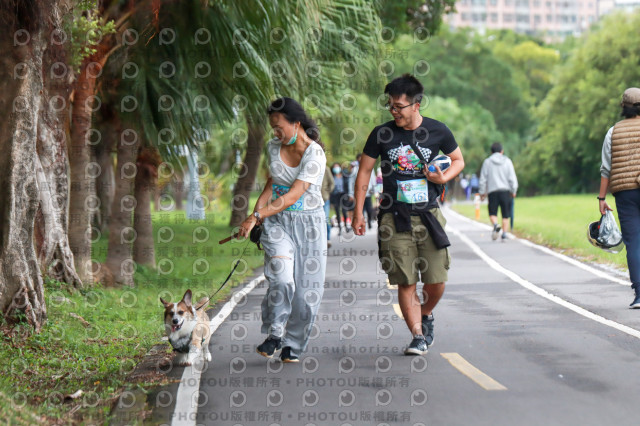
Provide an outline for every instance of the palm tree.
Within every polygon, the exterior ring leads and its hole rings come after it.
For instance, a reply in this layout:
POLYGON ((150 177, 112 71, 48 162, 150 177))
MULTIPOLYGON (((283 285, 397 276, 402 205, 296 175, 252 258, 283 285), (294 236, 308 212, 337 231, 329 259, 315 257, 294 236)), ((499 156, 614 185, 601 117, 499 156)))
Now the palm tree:
MULTIPOLYGON (((215 2, 205 6, 200 1, 193 0, 186 2, 166 2, 158 12, 157 21, 150 24, 143 12, 132 16, 129 24, 139 32, 139 42, 112 56, 110 67, 121 74, 124 66, 135 64, 135 78, 124 78, 119 81, 120 102, 126 100, 137 106, 130 111, 120 111, 125 127, 139 130, 141 146, 154 146, 166 162, 183 163, 182 153, 186 150, 198 152, 200 144, 207 140, 212 123, 225 124, 243 114, 251 124, 252 145, 247 151, 245 178, 252 184, 258 167, 264 135, 264 109, 275 94, 285 89, 299 96, 304 94, 309 71, 305 63, 312 57, 323 70, 312 77, 322 86, 337 85, 341 78, 343 60, 357 60, 361 63, 373 64, 373 60, 362 60, 364 48, 375 45, 375 30, 378 24, 377 16, 368 2, 356 0, 314 1, 305 4, 305 14, 300 14, 298 2, 267 2, 251 3, 228 1, 215 2), (359 40, 344 44, 342 30, 349 24, 358 32, 359 40), (322 28, 325 34, 318 39, 308 28, 322 28), (238 98, 241 94, 243 111, 234 103, 238 98), (287 38, 274 43, 274 37, 281 37, 280 30, 287 38), (304 18, 293 20, 285 18, 295 14, 304 18)), ((116 193, 110 231, 107 265, 121 283, 128 278, 118 276, 123 264, 130 261, 131 243, 120 237, 125 229, 131 227, 131 214, 115 210, 122 198, 133 193, 132 181, 118 183, 122 190, 116 193)), ((328 90, 319 97, 326 102, 321 107, 328 112, 329 94, 328 90)), ((118 165, 130 161, 118 158, 118 165)), ((239 180, 235 188, 244 187, 239 180)), ((136 238, 149 238, 139 234, 136 238)))

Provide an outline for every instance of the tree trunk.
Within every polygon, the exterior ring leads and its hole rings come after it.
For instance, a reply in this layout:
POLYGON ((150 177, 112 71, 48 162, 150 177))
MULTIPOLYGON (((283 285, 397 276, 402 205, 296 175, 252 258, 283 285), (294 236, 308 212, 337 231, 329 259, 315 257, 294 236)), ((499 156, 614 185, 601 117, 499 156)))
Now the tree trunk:
POLYGON ((44 155, 37 155, 35 169, 38 184, 39 200, 39 207, 36 225, 38 248, 38 257, 40 266, 48 276, 58 281, 67 283, 76 288, 81 288, 83 284, 74 267, 74 257, 69 245, 68 237, 66 231, 67 224, 66 217, 66 203, 68 199, 68 183, 65 175, 63 189, 56 187, 56 179, 51 177, 51 169, 46 173, 41 160, 44 155))
POLYGON ((227 155, 225 155, 221 162, 220 167, 218 173, 218 175, 222 175, 229 171, 231 169, 233 162, 234 158, 234 154, 233 150, 227 150, 227 155))
POLYGON ((151 199, 155 191, 157 175, 157 168, 161 161, 160 154, 153 148, 147 147, 142 150, 137 163, 138 171, 135 182, 135 192, 136 206, 134 214, 134 225, 137 236, 133 244, 133 259, 136 263, 154 268, 156 268, 152 221, 151 218, 151 199))
POLYGON ((102 136, 102 142, 95 147, 95 157, 100 169, 100 173, 96 179, 96 190, 99 201, 99 212, 96 225, 102 234, 108 230, 109 222, 111 215, 111 209, 115 194, 115 179, 112 152, 118 133, 119 123, 116 117, 111 117, 108 121, 104 122, 100 129, 102 136))
POLYGON ((176 174, 172 185, 174 189, 175 203, 175 210, 183 210, 184 192, 184 174, 178 178, 178 174, 176 174))
POLYGON ((91 128, 92 112, 91 107, 92 103, 90 98, 95 94, 96 75, 98 71, 94 68, 99 65, 90 57, 83 61, 76 83, 74 100, 72 110, 72 121, 70 155, 70 174, 71 180, 69 238, 70 245, 74 255, 76 269, 82 281, 86 283, 93 283, 93 268, 91 256, 91 212, 88 206, 95 197, 95 180, 89 166, 91 155, 91 148, 87 134, 91 128))
POLYGON ((249 199, 255 180, 260 163, 261 156, 264 146, 264 139, 265 129, 263 124, 248 120, 248 133, 247 148, 244 160, 240 170, 238 179, 234 188, 234 192, 232 200, 232 212, 230 222, 230 226, 234 227, 240 225, 247 216, 249 205, 249 199))
MULTIPOLYGON (((67 233, 69 192, 69 166, 67 154, 67 147, 69 136, 70 104, 69 100, 74 72, 62 64, 67 63, 65 46, 59 43, 50 43, 43 54, 43 87, 38 124, 37 153, 35 173, 37 178, 40 203, 35 223, 36 249, 41 269, 50 277, 78 288, 82 287, 82 283, 75 269, 73 254, 70 247, 67 233)), ((70 11, 71 5, 67 4, 61 7, 70 11)))
MULTIPOLYGON (((132 213, 137 205, 133 196, 136 175, 137 171, 136 162, 140 145, 139 138, 135 138, 133 142, 128 141, 127 137, 119 137, 117 147, 116 185, 114 198, 111 211, 112 212, 109 227, 109 234, 106 263, 106 267, 112 272, 116 283, 130 286, 134 285, 133 276, 135 265, 132 258, 132 242, 135 238, 135 231, 132 226, 132 213)), ((128 134, 129 128, 122 131, 128 134)))
POLYGON ((160 199, 162 192, 162 188, 161 188, 157 185, 156 185, 153 192, 154 205, 154 209, 156 212, 160 211, 160 199))
POLYGON ((55 23, 47 17, 56 15, 58 2, 35 1, 30 3, 7 1, 0 5, 0 23, 4 29, 5 36, 0 39, 0 109, 5 112, 5 119, 0 121, 0 177, 0 222, 0 310, 4 320, 13 321, 24 319, 38 332, 46 319, 46 309, 42 279, 34 247, 34 220, 38 206, 38 186, 35 173, 37 153, 36 148, 39 116, 43 86, 42 61, 48 35, 55 23))

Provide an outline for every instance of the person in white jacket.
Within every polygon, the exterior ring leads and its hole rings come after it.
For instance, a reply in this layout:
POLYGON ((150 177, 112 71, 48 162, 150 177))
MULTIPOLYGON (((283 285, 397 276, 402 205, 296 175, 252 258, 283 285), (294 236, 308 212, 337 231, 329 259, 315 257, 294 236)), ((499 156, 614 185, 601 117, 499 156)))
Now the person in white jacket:
POLYGON ((492 239, 495 241, 502 230, 502 241, 506 240, 509 229, 509 222, 512 212, 513 200, 516 196, 518 186, 518 182, 512 161, 505 155, 501 144, 496 142, 491 147, 491 156, 484 160, 481 171, 479 183, 479 192, 483 201, 488 194, 489 200, 488 207, 490 219, 493 226, 492 239), (499 226, 497 217, 498 207, 500 207, 502 219, 502 229, 499 226))

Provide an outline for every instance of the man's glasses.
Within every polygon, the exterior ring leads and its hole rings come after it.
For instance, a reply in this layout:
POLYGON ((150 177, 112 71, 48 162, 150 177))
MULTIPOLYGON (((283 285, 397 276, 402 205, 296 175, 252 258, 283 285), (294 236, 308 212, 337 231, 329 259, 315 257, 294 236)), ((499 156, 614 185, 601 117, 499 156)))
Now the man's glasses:
POLYGON ((392 112, 398 113, 401 110, 417 103, 418 102, 413 102, 413 103, 403 106, 396 106, 389 104, 391 103, 386 103, 385 106, 386 109, 392 112))

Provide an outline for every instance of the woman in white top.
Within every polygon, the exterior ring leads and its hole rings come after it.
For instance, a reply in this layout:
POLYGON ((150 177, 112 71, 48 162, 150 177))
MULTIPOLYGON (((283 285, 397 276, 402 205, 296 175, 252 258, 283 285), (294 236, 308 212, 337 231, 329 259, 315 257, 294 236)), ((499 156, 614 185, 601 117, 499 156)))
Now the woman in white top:
POLYGON ((298 362, 299 357, 306 348, 311 330, 323 295, 326 261, 327 234, 321 187, 327 158, 319 141, 319 133, 317 127, 297 101, 284 97, 272 102, 268 109, 269 121, 276 138, 268 142, 267 149, 269 168, 269 176, 264 189, 257 201, 253 213, 242 223, 239 234, 245 238, 259 221, 263 223, 261 242, 265 251, 265 274, 269 286, 262 303, 262 332, 268 335, 266 340, 257 347, 257 352, 270 359, 277 350, 282 349, 281 358, 283 362, 298 362))

